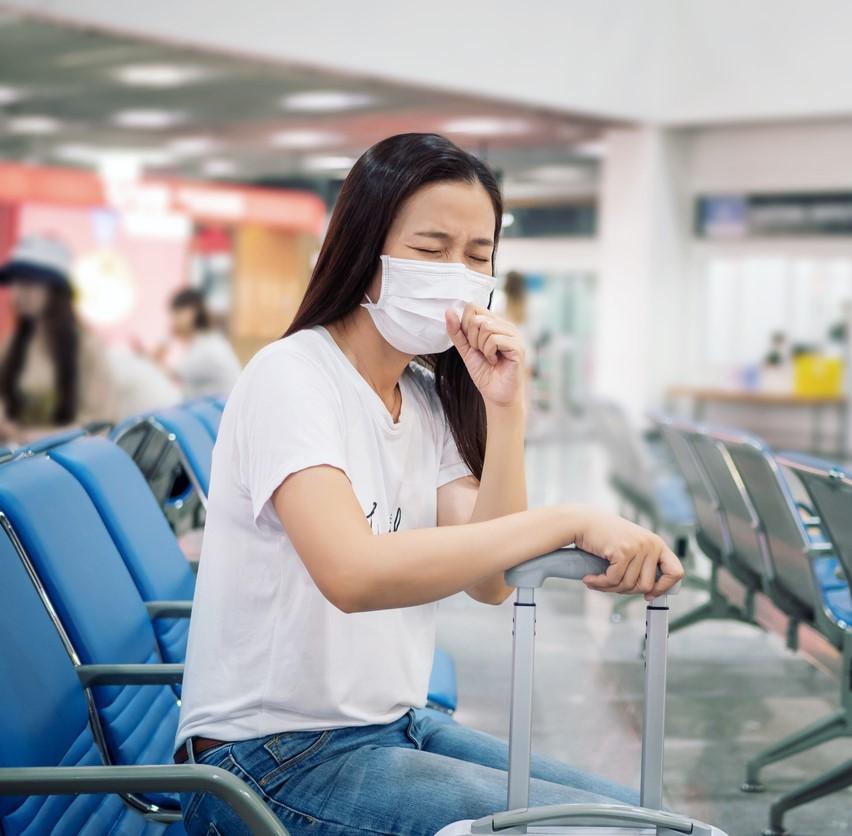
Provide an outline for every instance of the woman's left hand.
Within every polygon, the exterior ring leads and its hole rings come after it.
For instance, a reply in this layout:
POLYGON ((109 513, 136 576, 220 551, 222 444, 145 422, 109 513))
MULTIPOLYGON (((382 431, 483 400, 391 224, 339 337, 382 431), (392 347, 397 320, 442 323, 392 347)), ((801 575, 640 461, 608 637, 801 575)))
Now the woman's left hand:
POLYGON ((463 360, 471 378, 486 402, 498 406, 522 405, 524 398, 523 390, 526 373, 524 362, 525 351, 521 337, 516 326, 481 306, 469 302, 465 307, 461 320, 453 310, 446 311, 447 331, 463 360))

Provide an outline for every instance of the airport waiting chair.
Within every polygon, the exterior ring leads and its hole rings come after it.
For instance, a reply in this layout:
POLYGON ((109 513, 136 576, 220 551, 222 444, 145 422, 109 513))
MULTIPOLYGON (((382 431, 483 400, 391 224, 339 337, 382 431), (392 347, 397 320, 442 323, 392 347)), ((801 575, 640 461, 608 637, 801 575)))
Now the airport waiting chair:
POLYGON ((222 415, 222 409, 213 400, 205 398, 188 402, 182 406, 196 417, 205 428, 214 442, 217 436, 222 415))
POLYGON ((852 605, 847 582, 839 586, 832 570, 837 564, 832 543, 813 539, 808 533, 791 489, 771 451, 761 440, 743 434, 738 436, 720 435, 719 439, 729 453, 744 490, 754 507, 773 573, 767 584, 767 593, 774 605, 790 616, 795 629, 790 646, 815 664, 841 674, 841 709, 762 751, 748 762, 745 791, 761 790, 760 773, 764 767, 839 736, 852 735, 852 708, 849 659, 852 655, 852 605))
MULTIPOLYGON (((852 598, 849 591, 852 584, 852 474, 831 462, 795 453, 782 453, 777 456, 778 465, 793 472, 803 486, 837 556, 843 584, 829 574, 822 582, 825 616, 843 632, 843 657, 841 673, 841 710, 819 722, 812 733, 828 738, 852 734, 852 622, 852 598)), ((770 807, 770 828, 783 833, 783 817, 789 810, 852 786, 852 758, 839 766, 779 797, 770 807)))
POLYGON ((214 439, 209 429, 188 409, 178 406, 156 412, 133 417, 115 427, 110 437, 129 454, 141 471, 175 532, 179 534, 189 529, 202 527, 207 504, 214 439))
POLYGON ((129 456, 115 444, 101 437, 80 437, 48 450, 49 456, 69 472, 85 489, 111 536, 142 598, 157 617, 152 621, 164 662, 182 663, 185 657, 188 628, 188 618, 165 618, 162 613, 167 609, 189 615, 195 586, 195 577, 164 516, 150 492, 141 473, 129 456))
MULTIPOLYGON (((9 836, 64 836, 121 834, 125 836, 186 835, 181 824, 146 819, 140 810, 122 798, 146 793, 213 792, 231 804, 254 833, 270 836, 286 836, 286 832, 251 789, 235 776, 218 768, 195 765, 104 767, 100 745, 89 725, 89 704, 78 674, 89 677, 97 673, 90 668, 75 665, 52 618, 8 535, 0 530, 0 679, 5 684, 0 693, 0 831, 9 836)), ((133 673, 116 664, 98 673, 113 682, 133 673)))
POLYGON ((670 624, 670 632, 675 632, 705 620, 739 620, 752 624, 753 598, 752 590, 745 586, 729 571, 732 549, 731 538, 718 496, 690 440, 698 430, 697 425, 662 414, 657 414, 652 416, 690 495, 695 513, 695 543, 701 553, 711 562, 711 573, 707 588, 709 599, 696 607, 672 620, 670 624))
MULTIPOLYGON (((172 686, 182 678, 182 665, 163 665, 150 617, 128 570, 85 490, 60 464, 41 454, 10 461, 0 466, 0 509, 3 525, 37 584, 45 605, 55 614, 76 665, 132 664, 155 685, 93 684, 87 692, 92 703, 96 737, 102 744, 107 763, 118 765, 170 763, 178 717, 177 699, 172 686)), ((134 799, 139 808, 154 814, 179 807, 176 796, 156 794, 134 799)))

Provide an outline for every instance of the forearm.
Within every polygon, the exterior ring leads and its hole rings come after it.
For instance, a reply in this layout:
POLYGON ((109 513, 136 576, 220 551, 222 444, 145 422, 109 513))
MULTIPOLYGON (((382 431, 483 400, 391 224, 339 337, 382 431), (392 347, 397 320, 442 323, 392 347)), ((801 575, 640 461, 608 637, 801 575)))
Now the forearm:
POLYGON ((346 611, 361 611, 412 606, 438 600, 502 575, 505 570, 538 555, 573 542, 581 526, 582 508, 575 506, 555 506, 516 513, 486 521, 447 527, 416 529, 365 538, 356 548, 360 553, 356 559, 347 559, 338 566, 335 588, 347 590, 346 600, 334 602, 346 611))
MULTIPOLYGON (((505 407, 486 406, 486 412, 488 433, 483 471, 471 522, 479 522, 522 511, 527 510, 527 499, 524 456, 525 412, 522 400, 516 405, 505 407)), ((502 602, 512 591, 505 583, 502 572, 498 572, 466 590, 469 595, 480 602, 495 604, 502 602)))

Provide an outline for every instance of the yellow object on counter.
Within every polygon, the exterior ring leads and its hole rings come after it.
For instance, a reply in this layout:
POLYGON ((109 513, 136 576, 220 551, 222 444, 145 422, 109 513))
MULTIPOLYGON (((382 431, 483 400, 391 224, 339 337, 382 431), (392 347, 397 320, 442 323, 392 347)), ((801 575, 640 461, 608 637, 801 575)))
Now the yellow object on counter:
POLYGON ((793 382, 794 394, 799 396, 818 397, 837 397, 842 394, 843 382, 843 362, 841 358, 826 356, 818 354, 802 354, 793 359, 793 382))

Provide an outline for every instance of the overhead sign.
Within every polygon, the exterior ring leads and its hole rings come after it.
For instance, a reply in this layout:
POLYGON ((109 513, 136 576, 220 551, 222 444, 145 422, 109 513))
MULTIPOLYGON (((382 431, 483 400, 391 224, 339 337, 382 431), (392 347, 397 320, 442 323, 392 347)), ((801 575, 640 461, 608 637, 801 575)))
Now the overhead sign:
POLYGON ((852 236, 852 193, 844 192, 796 193, 700 196, 696 204, 696 233, 699 237, 713 239, 734 239, 776 237, 852 236))

